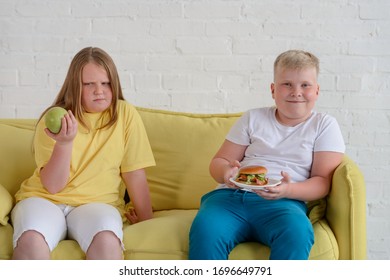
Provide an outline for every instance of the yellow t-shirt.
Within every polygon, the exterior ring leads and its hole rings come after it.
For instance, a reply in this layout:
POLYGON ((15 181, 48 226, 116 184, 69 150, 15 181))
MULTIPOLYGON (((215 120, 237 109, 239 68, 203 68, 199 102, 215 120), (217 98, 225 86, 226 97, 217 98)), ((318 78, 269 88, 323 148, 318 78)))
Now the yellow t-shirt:
POLYGON ((77 135, 74 140, 69 179, 68 183, 63 190, 55 194, 50 194, 43 186, 40 179, 40 169, 47 163, 51 156, 55 141, 46 135, 45 130, 44 118, 41 119, 37 126, 34 139, 35 159, 37 167, 32 176, 23 182, 20 189, 16 194, 16 201, 31 197, 41 197, 49 200, 56 204, 65 204, 73 206, 78 206, 86 203, 99 202, 110 204, 123 211, 125 187, 119 174, 144 168, 156 165, 144 126, 140 117, 133 105, 121 100, 118 103, 118 121, 109 128, 98 129, 108 116, 108 113, 85 114, 91 128, 89 131, 79 124, 77 135))

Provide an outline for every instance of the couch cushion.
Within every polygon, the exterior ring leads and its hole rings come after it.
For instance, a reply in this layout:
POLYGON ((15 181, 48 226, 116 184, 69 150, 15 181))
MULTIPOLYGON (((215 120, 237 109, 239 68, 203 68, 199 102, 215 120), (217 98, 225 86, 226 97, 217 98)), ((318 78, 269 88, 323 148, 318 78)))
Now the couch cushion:
POLYGON ((188 259, 188 246, 189 230, 193 220, 198 210, 167 210, 165 211, 159 211, 154 213, 154 218, 143 222, 131 225, 125 223, 124 230, 124 240, 123 240, 125 248, 124 257, 126 259, 141 260, 145 259, 166 260, 173 260, 188 259))
POLYGON ((62 240, 52 252, 51 254, 51 258, 55 260, 84 260, 86 256, 85 255, 85 254, 81 249, 77 242, 73 240, 62 240))
POLYGON ((33 172, 35 167, 35 163, 32 151, 33 137, 36 120, 1 120, 0 123, 0 171, 1 184, 7 189, 9 193, 13 196, 19 188, 22 181, 30 176, 33 172))
POLYGON ((8 223, 9 215, 10 212, 13 206, 13 198, 5 188, 0 184, 0 223, 1 225, 5 225, 8 223))
POLYGON ((231 114, 227 115, 217 114, 210 115, 204 114, 188 114, 138 108, 140 114, 146 128, 156 161, 156 166, 146 169, 152 200, 153 210, 179 209, 195 209, 199 207, 200 199, 202 195, 214 189, 217 184, 209 174, 209 163, 223 142, 227 133, 231 127, 241 114, 231 114))
POLYGON ((260 243, 254 242, 245 242, 239 244, 233 249, 229 255, 229 259, 232 260, 268 260, 270 255, 270 248, 267 246, 260 243))
POLYGON ((324 198, 313 201, 311 201, 307 203, 308 211, 308 216, 312 224, 316 223, 318 221, 322 218, 324 217, 326 210, 326 199, 324 198))
POLYGON ((309 259, 314 260, 335 260, 339 259, 339 253, 338 246, 339 246, 334 234, 330 227, 328 223, 325 219, 321 219, 314 223, 313 226, 315 237, 315 242, 310 253, 309 259))
POLYGON ((8 224, 4 226, 0 225, 0 260, 7 260, 11 259, 13 252, 12 238, 13 236, 13 230, 12 225, 8 224))

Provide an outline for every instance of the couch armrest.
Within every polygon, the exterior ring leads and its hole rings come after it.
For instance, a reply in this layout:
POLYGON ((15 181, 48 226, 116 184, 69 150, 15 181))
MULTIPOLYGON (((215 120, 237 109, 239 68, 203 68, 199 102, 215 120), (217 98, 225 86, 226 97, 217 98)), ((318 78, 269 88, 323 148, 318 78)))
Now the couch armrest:
POLYGON ((367 255, 366 226, 366 189, 363 175, 358 166, 346 155, 342 162, 335 171, 332 182, 332 187, 327 199, 326 218, 336 237, 339 247, 339 259, 366 259, 367 255))
POLYGON ((0 225, 7 225, 9 219, 9 215, 12 209, 14 203, 13 202, 13 198, 9 193, 5 187, 2 187, 4 186, 0 184, 0 225))

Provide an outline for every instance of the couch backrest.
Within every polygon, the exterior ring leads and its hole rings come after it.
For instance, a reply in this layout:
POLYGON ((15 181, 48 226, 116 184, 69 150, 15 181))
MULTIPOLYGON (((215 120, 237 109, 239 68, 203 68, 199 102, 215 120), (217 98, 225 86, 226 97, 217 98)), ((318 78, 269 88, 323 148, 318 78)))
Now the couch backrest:
POLYGON ((156 166, 146 170, 151 192, 153 207, 156 210, 173 209, 198 209, 201 196, 207 192, 215 188, 217 184, 209 174, 209 165, 210 161, 217 151, 224 140, 227 133, 230 128, 236 121, 240 114, 189 114, 145 109, 139 108, 138 110, 144 122, 156 161, 156 166))
MULTIPOLYGON (((201 196, 205 193, 215 188, 217 183, 210 177, 208 168, 210 161, 222 143, 229 129, 238 118, 240 114, 190 114, 148 109, 137 108, 144 122, 156 161, 156 166, 146 169, 152 200, 153 210, 178 209, 198 209, 201 196)), ((32 142, 36 120, 14 119, 0 119, 0 183, 14 196, 22 181, 32 174, 36 165, 32 152, 32 142)))

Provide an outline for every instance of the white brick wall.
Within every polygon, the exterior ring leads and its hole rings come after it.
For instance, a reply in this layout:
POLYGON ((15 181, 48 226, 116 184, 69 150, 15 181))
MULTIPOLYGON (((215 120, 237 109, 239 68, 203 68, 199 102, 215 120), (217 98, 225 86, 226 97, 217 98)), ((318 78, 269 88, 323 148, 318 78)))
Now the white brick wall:
POLYGON ((390 259, 390 193, 389 188, 390 172, 390 3, 386 0, 261 0, 102 0, 0 0, 0 118, 35 118, 53 101, 64 79, 71 58, 81 48, 92 45, 102 47, 112 55, 119 69, 126 99, 138 106, 188 112, 215 113, 243 111, 253 107, 273 104, 269 91, 269 85, 272 79, 272 64, 277 54, 290 48, 302 48, 317 54, 321 61, 321 96, 316 109, 332 113, 339 120, 347 145, 347 152, 363 170, 367 185, 367 204, 368 258, 373 259, 390 259))

